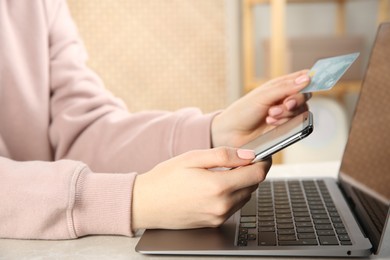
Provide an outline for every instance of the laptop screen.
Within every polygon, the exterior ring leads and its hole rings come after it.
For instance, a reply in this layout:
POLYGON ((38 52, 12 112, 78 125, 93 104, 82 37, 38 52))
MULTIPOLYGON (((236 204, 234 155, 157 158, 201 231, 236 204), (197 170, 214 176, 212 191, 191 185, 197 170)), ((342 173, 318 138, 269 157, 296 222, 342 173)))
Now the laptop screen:
POLYGON ((386 218, 389 211, 390 193, 390 76, 390 23, 380 25, 372 51, 359 99, 357 104, 347 145, 346 146, 340 170, 340 181, 348 197, 352 200, 356 212, 359 216, 362 225, 374 245, 374 250, 377 249, 384 231, 386 218))

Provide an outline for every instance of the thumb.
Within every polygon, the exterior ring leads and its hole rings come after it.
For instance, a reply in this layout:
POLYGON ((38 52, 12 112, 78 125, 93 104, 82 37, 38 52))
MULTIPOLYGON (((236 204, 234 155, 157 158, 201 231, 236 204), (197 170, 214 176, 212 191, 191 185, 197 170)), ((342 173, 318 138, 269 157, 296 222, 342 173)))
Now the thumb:
POLYGON ((255 157, 255 154, 253 150, 235 148, 225 147, 219 147, 215 148, 206 150, 196 150, 188 152, 182 155, 182 161, 186 167, 200 168, 211 169, 209 168, 223 167, 230 168, 242 166, 250 164, 255 157))

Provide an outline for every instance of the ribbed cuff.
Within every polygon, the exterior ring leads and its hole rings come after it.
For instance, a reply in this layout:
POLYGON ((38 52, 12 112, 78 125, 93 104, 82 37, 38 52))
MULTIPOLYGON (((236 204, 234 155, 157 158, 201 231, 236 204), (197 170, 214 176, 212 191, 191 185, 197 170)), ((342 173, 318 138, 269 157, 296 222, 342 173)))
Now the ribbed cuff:
POLYGON ((131 209, 133 185, 137 173, 118 174, 104 173, 93 173, 84 171, 79 177, 77 181, 74 207, 72 216, 73 220, 74 229, 76 237, 95 234, 104 234, 117 235, 134 236, 131 227, 131 209))

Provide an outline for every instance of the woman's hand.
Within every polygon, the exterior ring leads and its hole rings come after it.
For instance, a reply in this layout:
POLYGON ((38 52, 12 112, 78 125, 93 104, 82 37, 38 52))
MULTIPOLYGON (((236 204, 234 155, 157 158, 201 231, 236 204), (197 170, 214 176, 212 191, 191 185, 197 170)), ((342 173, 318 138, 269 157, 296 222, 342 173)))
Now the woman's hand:
POLYGON ((212 143, 213 147, 223 146, 240 147, 259 135, 301 113, 309 109, 306 102, 311 96, 310 94, 303 94, 298 92, 310 83, 310 78, 307 74, 307 69, 274 79, 255 89, 235 102, 214 118, 211 129, 212 143))
POLYGON ((208 150, 197 150, 188 152, 161 163, 149 172, 137 176, 134 186, 132 212, 132 229, 151 228, 181 229, 218 226, 248 201, 252 192, 256 190, 258 184, 264 180, 271 165, 270 160, 254 164, 250 164, 254 157, 254 151, 222 147, 208 150))

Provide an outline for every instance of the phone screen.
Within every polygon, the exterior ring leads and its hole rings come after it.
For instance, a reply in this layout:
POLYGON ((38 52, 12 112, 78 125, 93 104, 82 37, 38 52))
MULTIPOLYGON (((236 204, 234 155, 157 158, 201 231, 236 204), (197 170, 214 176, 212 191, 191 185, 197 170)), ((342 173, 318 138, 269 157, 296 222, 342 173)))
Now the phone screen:
POLYGON ((250 149, 255 151, 256 157, 253 162, 259 161, 268 157, 286 147, 302 139, 310 134, 313 130, 313 117, 311 112, 307 111, 291 119, 285 123, 276 127, 260 136, 255 139, 249 143, 241 147, 245 149, 250 149))

